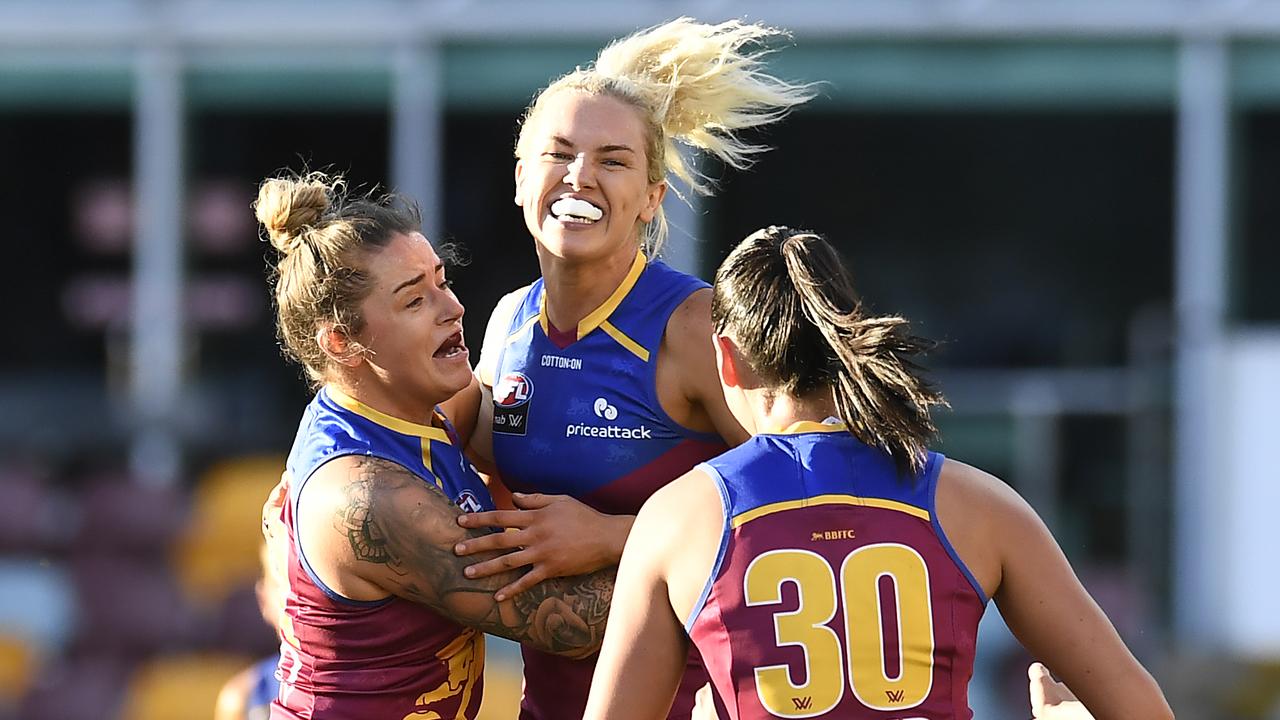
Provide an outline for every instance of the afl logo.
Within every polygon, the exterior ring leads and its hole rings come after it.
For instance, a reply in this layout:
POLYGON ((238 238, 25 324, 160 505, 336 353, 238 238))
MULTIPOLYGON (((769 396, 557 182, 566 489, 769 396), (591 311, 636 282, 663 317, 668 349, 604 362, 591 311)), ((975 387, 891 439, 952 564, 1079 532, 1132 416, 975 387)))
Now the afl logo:
POLYGON ((519 372, 512 372, 504 376, 494 388, 494 401, 496 406, 503 408, 514 408, 522 406, 528 403, 533 393, 533 384, 527 376, 519 372))
POLYGON ((471 513, 483 511, 483 507, 476 496, 469 490, 463 490, 461 494, 456 498, 455 503, 463 512, 471 513))

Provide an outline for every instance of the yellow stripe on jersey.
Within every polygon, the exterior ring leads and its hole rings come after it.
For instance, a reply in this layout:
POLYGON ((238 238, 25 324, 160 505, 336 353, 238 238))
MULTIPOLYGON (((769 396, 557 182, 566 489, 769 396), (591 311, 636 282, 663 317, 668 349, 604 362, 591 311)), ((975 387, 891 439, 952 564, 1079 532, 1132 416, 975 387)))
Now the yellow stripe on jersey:
POLYGON ((422 461, 425 468, 430 474, 432 479, 439 489, 444 490, 443 480, 435 474, 432 465, 431 446, 432 438, 423 437, 421 440, 421 451, 422 461))
POLYGON ((350 411, 382 426, 400 433, 451 444, 448 434, 444 429, 415 423, 388 415, 372 408, 342 392, 331 384, 327 389, 331 398, 340 406, 350 411))
POLYGON ((824 423, 809 421, 799 421, 780 431, 778 434, 792 434, 816 432, 829 433, 835 433, 848 431, 845 423, 824 423))
POLYGON ((839 504, 880 508, 906 513, 928 522, 930 518, 929 512, 922 508, 893 500, 834 494, 828 494, 768 504, 744 512, 734 516, 731 522, 733 528, 737 528, 746 523, 767 515, 787 510, 826 505, 839 504))
POLYGON ((577 332, 578 339, 581 339, 597 327, 602 326, 634 287, 647 264, 647 260, 642 251, 638 252, 628 273, 620 285, 602 305, 578 323, 577 332))
MULTIPOLYGON (((621 283, 601 305, 581 320, 577 326, 577 339, 581 339, 598 327, 602 326, 634 287, 647 264, 647 259, 642 251, 638 251, 630 269, 621 283)), ((545 334, 550 335, 550 325, 546 310, 546 291, 544 287, 538 319, 545 334)))
POLYGON ((648 363, 650 356, 650 352, 613 325, 613 324, 605 320, 599 327, 622 346, 635 355, 643 361, 648 363))

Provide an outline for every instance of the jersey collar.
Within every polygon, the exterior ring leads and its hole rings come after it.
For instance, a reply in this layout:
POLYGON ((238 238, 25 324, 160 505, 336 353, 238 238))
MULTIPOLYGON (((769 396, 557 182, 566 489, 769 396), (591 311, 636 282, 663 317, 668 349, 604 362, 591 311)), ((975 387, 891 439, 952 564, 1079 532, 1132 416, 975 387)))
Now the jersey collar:
MULTIPOLYGON (((381 412, 355 399, 330 384, 323 389, 337 405, 388 429, 404 434, 452 444, 449 433, 442 428, 410 422, 381 412)), ((443 419, 438 407, 433 414, 443 419)))
MULTIPOLYGON (((622 282, 604 303, 590 313, 577 324, 577 339, 581 339, 604 323, 623 301, 634 287, 647 264, 647 259, 642 251, 638 251, 635 259, 630 269, 622 282)), ((545 334, 550 335, 550 325, 546 310, 546 294, 544 290, 540 303, 539 321, 545 334)))
POLYGON ((839 421, 833 422, 829 419, 823 422, 803 421, 796 422, 777 433, 785 435, 790 434, 811 433, 815 432, 822 433, 832 433, 847 432, 847 427, 844 423, 839 421))

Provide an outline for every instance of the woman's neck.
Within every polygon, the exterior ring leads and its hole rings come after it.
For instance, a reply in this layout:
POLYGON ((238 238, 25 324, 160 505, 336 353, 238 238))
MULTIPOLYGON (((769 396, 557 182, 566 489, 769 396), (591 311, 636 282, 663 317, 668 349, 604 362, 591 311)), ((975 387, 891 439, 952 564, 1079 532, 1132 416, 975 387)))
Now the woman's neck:
POLYGON ((603 304, 622 284, 636 259, 637 247, 627 246, 602 259, 581 262, 567 261, 539 249, 539 261, 544 283, 547 316, 553 326, 562 331, 573 330, 585 318, 603 304))
POLYGON ((780 433, 798 422, 821 422, 836 415, 836 409, 829 389, 816 392, 800 397, 762 388, 745 391, 754 426, 754 433, 780 433))
POLYGON ((437 400, 423 397, 414 397, 408 392, 392 390, 389 385, 373 377, 349 378, 333 379, 329 385, 359 402, 383 414, 402 420, 421 425, 432 425, 434 421, 434 410, 437 404, 447 398, 437 400))

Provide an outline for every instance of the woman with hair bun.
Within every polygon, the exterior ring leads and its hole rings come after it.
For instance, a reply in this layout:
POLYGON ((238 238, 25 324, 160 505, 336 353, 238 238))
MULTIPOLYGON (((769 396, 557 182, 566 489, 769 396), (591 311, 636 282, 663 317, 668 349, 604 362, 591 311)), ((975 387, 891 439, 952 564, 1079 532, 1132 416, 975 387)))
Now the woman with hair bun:
MULTIPOLYGON (((662 206, 671 176, 681 178, 696 192, 710 192, 710 182, 682 159, 678 143, 740 169, 766 148, 746 141, 741 132, 775 122, 815 94, 809 86, 791 84, 769 74, 762 59, 780 31, 737 21, 706 24, 683 18, 632 35, 605 47, 590 67, 577 69, 551 83, 529 106, 521 123, 516 148, 515 195, 538 256, 541 279, 504 297, 491 317, 477 371, 486 393, 475 451, 493 462, 520 509, 465 516, 466 527, 505 526, 516 530, 462 543, 460 553, 509 549, 512 553, 470 569, 476 576, 528 565, 531 571, 497 595, 506 598, 547 577, 588 572, 617 563, 635 512, 651 493, 703 460, 747 438, 725 406, 716 382, 710 338, 710 292, 705 282, 674 270, 656 258, 668 233, 662 206)), ((550 720, 580 716, 585 705, 593 662, 558 659, 527 646, 521 719, 550 720)), ((706 676, 696 657, 671 717, 687 718, 706 676)))
POLYGON ((272 707, 272 718, 474 718, 481 702, 485 631, 552 652, 580 657, 597 649, 612 588, 612 571, 547 580, 514 599, 495 601, 493 591, 515 580, 516 571, 476 580, 465 577, 453 546, 488 531, 461 529, 456 520, 461 512, 493 508, 488 491, 461 451, 473 428, 477 398, 462 332, 463 308, 449 287, 444 262, 421 233, 417 208, 399 197, 347 197, 341 179, 318 174, 264 180, 255 205, 257 217, 281 256, 273 283, 279 333, 285 353, 300 362, 317 393, 304 412, 281 485, 264 510, 270 557, 284 568, 284 611, 281 620, 280 693, 272 707))
POLYGON ((700 651, 731 720, 778 718, 970 718, 966 691, 973 665, 977 627, 988 598, 994 599, 1011 630, 1030 651, 1058 671, 1085 706, 1071 709, 1036 667, 1031 678, 1037 714, 1131 720, 1172 716, 1161 692, 1081 585, 1060 549, 1037 515, 1012 489, 991 475, 926 449, 935 432, 930 409, 945 403, 941 394, 922 379, 916 360, 931 344, 910 334, 905 319, 865 315, 842 260, 825 240, 812 233, 771 226, 748 237, 726 259, 715 276, 711 311, 719 381, 729 409, 753 438, 654 492, 635 520, 619 571, 617 591, 585 718, 592 720, 635 720, 663 718, 675 694, 690 642, 700 651))

